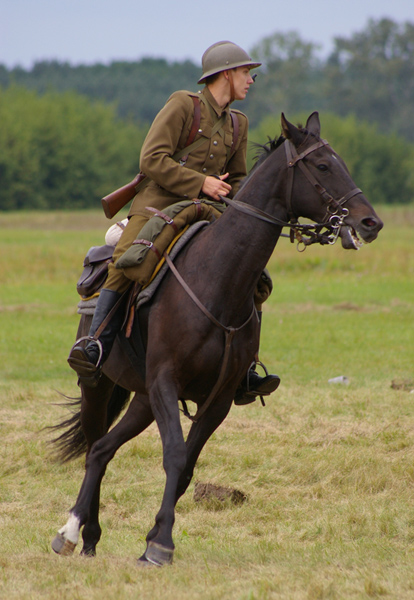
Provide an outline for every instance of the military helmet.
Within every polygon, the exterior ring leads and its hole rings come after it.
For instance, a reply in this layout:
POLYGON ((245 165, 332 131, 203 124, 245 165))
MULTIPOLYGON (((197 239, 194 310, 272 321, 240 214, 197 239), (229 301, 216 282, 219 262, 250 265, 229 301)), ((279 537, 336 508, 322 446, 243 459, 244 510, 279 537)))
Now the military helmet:
POLYGON ((251 68, 259 67, 262 63, 253 61, 245 51, 239 46, 229 41, 222 41, 214 44, 205 51, 202 57, 202 64, 203 74, 197 83, 202 83, 210 76, 226 70, 244 66, 251 68))

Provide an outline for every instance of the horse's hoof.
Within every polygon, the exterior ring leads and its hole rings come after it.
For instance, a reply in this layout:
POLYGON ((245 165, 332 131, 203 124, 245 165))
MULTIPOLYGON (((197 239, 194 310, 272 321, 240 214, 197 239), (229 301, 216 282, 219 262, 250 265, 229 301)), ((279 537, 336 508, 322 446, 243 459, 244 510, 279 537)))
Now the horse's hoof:
POLYGON ((55 537, 52 542, 52 548, 54 552, 60 555, 65 556, 71 556, 75 550, 76 544, 68 540, 62 533, 58 533, 55 537))
POLYGON ((146 551, 143 557, 147 561, 152 564, 159 567, 166 565, 171 565, 173 561, 173 556, 174 550, 165 547, 155 542, 148 542, 146 551))
POLYGON ((137 566, 140 568, 155 568, 161 566, 159 565, 155 565, 154 563, 150 562, 146 559, 145 554, 138 559, 137 560, 137 566))
POLYGON ((84 556, 90 558, 95 558, 96 556, 96 549, 92 548, 83 548, 80 553, 81 556, 84 556))

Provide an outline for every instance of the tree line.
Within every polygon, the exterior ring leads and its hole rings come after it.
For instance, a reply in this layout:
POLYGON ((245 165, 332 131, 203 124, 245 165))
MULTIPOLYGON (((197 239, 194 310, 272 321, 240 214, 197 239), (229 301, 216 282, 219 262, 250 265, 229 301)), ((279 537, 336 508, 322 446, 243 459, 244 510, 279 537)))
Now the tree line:
MULTIPOLYGON (((256 127, 268 114, 295 114, 301 111, 325 111, 344 116, 354 114, 358 119, 379 124, 382 131, 396 133, 414 143, 414 24, 409 22, 399 24, 389 19, 369 20, 365 28, 348 38, 334 38, 332 51, 324 60, 319 57, 317 44, 304 41, 296 32, 276 33, 264 39, 249 53, 264 64, 258 71, 257 84, 251 88, 242 108, 249 116, 252 127, 256 127)), ((73 66, 55 61, 41 61, 28 70, 18 67, 10 69, 0 64, 0 87, 6 88, 15 84, 44 93, 53 89, 60 92, 75 91, 92 99, 115 105, 118 116, 149 124, 171 93, 177 89, 197 90, 197 81, 201 72, 201 67, 190 61, 170 62, 165 59, 144 58, 135 62, 114 62, 108 65, 101 64, 73 66)))
MULTIPOLYGON (((0 66, 0 210, 74 208, 98 206, 99 198, 130 180, 139 171, 139 152, 150 122, 172 92, 177 89, 197 89, 194 83, 199 77, 200 67, 190 61, 170 63, 165 59, 146 59, 136 62, 117 62, 109 65, 77 66, 55 62, 40 62, 29 70, 0 66)), ((316 109, 321 113, 322 133, 345 160, 357 184, 373 203, 411 202, 414 194, 414 24, 399 25, 388 19, 369 22, 367 28, 348 39, 336 37, 334 50, 326 60, 317 59, 317 45, 304 42, 296 33, 276 34, 264 39, 250 53, 263 62, 256 85, 252 87, 247 100, 238 106, 248 114, 251 126, 250 139, 262 143, 280 133, 280 112, 284 112, 291 121, 305 121, 309 113, 316 109)), ((249 160, 251 166, 253 155, 251 150, 249 160)))

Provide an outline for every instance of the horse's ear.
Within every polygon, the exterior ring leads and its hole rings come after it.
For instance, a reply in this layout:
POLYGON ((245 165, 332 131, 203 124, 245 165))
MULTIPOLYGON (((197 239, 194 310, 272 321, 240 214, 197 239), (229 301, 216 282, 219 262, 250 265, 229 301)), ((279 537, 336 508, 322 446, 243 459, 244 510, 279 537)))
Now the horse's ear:
POLYGON ((314 111, 309 117, 306 124, 306 129, 319 138, 320 134, 320 123, 319 116, 318 112, 314 111))
POLYGON ((303 139, 303 135, 300 130, 291 123, 286 119, 284 113, 282 113, 281 116, 282 131, 285 138, 291 140, 295 146, 299 146, 303 139))

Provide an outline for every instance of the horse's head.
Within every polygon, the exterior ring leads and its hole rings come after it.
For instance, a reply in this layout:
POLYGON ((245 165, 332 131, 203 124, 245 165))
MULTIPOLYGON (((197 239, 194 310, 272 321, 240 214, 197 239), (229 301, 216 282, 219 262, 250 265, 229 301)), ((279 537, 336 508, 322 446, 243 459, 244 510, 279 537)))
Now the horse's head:
POLYGON ((295 126, 288 122, 283 113, 281 118, 288 166, 287 194, 286 199, 289 216, 294 220, 300 217, 304 217, 325 225, 334 233, 335 238, 340 235, 343 248, 348 249, 358 249, 363 242, 368 243, 374 240, 383 226, 383 223, 361 191, 355 185, 344 162, 332 149, 326 141, 320 138, 320 123, 318 113, 314 112, 310 115, 304 128, 295 126))

